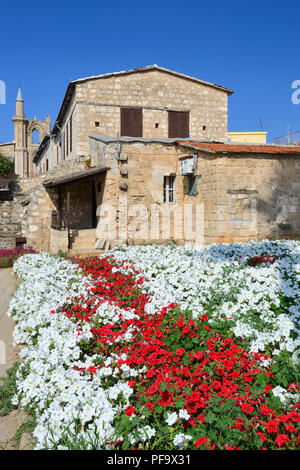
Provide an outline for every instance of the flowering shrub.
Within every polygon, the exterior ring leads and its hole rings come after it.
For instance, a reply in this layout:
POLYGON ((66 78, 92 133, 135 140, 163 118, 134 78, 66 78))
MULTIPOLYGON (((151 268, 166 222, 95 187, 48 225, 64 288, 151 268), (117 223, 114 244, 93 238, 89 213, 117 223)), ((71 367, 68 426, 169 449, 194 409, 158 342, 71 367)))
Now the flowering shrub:
POLYGON ((251 257, 247 260, 247 264, 250 266, 254 267, 260 265, 264 263, 269 263, 273 264, 276 260, 276 258, 271 256, 272 255, 261 255, 259 256, 255 256, 251 257))
POLYGON ((45 254, 20 258, 13 268, 24 281, 11 304, 10 310, 19 322, 14 335, 17 342, 28 344, 23 351, 23 362, 18 374, 18 395, 14 400, 34 413, 37 423, 35 433, 37 448, 196 449, 291 449, 299 448, 299 375, 291 359, 298 345, 299 297, 299 244, 290 242, 288 247, 275 242, 267 244, 277 261, 252 268, 246 261, 266 244, 224 245, 192 250, 181 247, 128 247, 119 249, 99 258, 60 260, 45 254), (289 322, 289 329, 282 334, 281 325, 277 338, 273 318, 289 322), (273 283, 281 282, 275 293, 286 300, 278 313, 273 283), (243 321, 252 328, 250 335, 244 334, 236 326, 243 321), (239 294, 249 285, 254 298, 239 294), (260 341, 265 329, 269 331, 266 340, 260 341), (274 303, 275 308, 268 310, 269 303, 274 303), (240 263, 239 255, 246 262, 240 263))
POLYGON ((12 249, 0 249, 0 268, 5 268, 13 266, 14 262, 21 256, 25 254, 31 254, 36 252, 33 249, 29 248, 16 247, 12 249))

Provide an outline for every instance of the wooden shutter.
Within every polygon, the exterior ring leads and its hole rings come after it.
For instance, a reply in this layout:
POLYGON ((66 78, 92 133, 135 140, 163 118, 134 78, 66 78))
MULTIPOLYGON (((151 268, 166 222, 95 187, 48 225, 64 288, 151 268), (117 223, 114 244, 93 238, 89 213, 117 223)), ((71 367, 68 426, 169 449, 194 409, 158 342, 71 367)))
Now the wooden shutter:
POLYGON ((189 112, 185 112, 169 111, 168 114, 169 134, 169 138, 188 138, 189 136, 189 112))
POLYGON ((142 108, 121 108, 121 136, 142 137, 143 133, 142 118, 142 108))

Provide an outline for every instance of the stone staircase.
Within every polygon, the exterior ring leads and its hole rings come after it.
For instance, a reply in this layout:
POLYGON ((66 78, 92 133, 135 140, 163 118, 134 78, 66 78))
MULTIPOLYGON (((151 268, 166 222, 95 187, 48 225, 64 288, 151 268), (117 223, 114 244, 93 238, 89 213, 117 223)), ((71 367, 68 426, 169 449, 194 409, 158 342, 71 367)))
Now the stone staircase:
POLYGON ((72 230, 71 237, 71 248, 69 251, 70 254, 100 254, 101 250, 95 250, 96 236, 96 229, 83 229, 81 230, 72 230))

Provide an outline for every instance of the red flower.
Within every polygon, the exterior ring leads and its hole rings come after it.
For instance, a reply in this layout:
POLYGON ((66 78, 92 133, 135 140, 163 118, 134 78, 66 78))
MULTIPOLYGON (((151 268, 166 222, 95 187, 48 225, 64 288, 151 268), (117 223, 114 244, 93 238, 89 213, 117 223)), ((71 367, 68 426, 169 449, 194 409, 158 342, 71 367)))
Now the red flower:
POLYGON ((244 429, 244 422, 243 418, 239 418, 241 419, 236 419, 235 422, 234 428, 239 429, 237 430, 243 431, 244 429))
POLYGON ((201 445, 204 445, 208 440, 204 435, 203 437, 198 439, 195 443, 195 445, 198 449, 201 445))
POLYGON ((181 349, 176 350, 176 354, 179 356, 182 356, 184 354, 185 350, 184 348, 179 348, 181 349))
POLYGON ((248 414, 251 414, 254 410, 254 409, 251 405, 247 404, 243 404, 241 407, 242 412, 244 412, 248 414))
POLYGON ((289 392, 290 391, 294 390, 298 390, 299 388, 299 384, 295 382, 291 383, 288 387, 289 392))
POLYGON ((297 431, 297 430, 293 425, 287 424, 286 423, 285 428, 288 432, 293 433, 297 431))
POLYGON ((196 351, 194 354, 194 357, 199 360, 202 359, 203 355, 204 357, 204 352, 200 351, 196 351))
POLYGON ((283 446, 288 442, 290 442, 290 440, 286 434, 280 434, 276 437, 275 441, 278 447, 282 447, 283 446))
POLYGON ((264 416, 269 416, 273 414, 272 410, 270 409, 268 405, 264 404, 260 407, 260 413, 264 416))
POLYGON ((132 416, 135 411, 135 408, 132 406, 128 406, 125 410, 126 415, 128 416, 132 416))
POLYGON ((259 432, 257 432, 257 436, 258 434, 261 439, 262 443, 266 440, 267 440, 267 438, 263 433, 259 432))
POLYGON ((278 432, 278 425, 276 421, 275 420, 271 420, 273 421, 269 421, 266 425, 266 428, 268 433, 274 433, 278 432))
POLYGON ((203 424, 205 420, 205 416, 203 414, 199 414, 196 418, 203 424))

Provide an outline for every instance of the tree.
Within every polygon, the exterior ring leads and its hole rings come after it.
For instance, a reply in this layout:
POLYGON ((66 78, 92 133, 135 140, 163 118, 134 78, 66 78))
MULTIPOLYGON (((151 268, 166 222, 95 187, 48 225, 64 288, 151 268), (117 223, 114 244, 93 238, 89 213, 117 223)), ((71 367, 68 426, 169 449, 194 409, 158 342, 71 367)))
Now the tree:
POLYGON ((0 152, 0 175, 4 176, 4 177, 8 176, 12 168, 13 164, 9 159, 2 154, 0 152))

